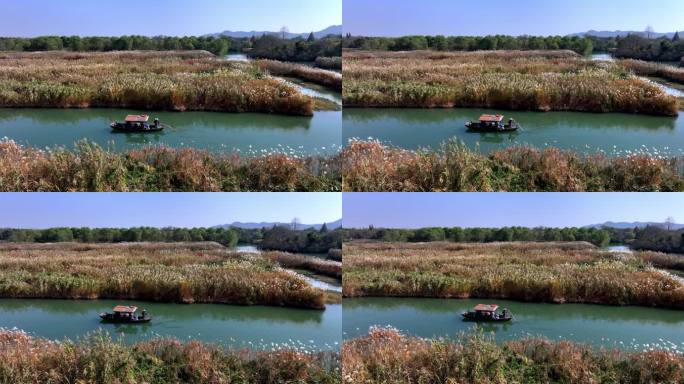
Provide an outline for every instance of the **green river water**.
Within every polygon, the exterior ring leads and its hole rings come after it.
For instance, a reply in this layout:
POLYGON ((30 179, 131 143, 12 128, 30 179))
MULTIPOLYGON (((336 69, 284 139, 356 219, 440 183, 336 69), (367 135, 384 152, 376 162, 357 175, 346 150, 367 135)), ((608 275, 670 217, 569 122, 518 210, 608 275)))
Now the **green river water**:
POLYGON ((5 108, 0 110, 0 138, 6 137, 24 145, 29 145, 40 148, 58 146, 72 147, 76 141, 86 138, 103 146, 122 151, 147 145, 157 145, 162 144, 173 147, 191 147, 210 150, 216 152, 228 152, 237 151, 244 154, 286 153, 300 155, 337 152, 340 146, 341 112, 334 111, 316 112, 313 117, 286 116, 271 114, 200 112, 149 112, 134 110, 101 108, 85 109, 21 109, 5 108), (158 133, 129 133, 113 132, 108 124, 113 120, 121 120, 128 114, 146 113, 170 126, 158 133))
POLYGON ((192 339, 236 347, 271 348, 275 346, 290 346, 310 350, 337 349, 341 340, 342 306, 338 304, 329 304, 324 311, 262 306, 236 306, 216 304, 176 304, 143 302, 128 300, 80 300, 0 299, 0 327, 8 329, 17 328, 36 336, 60 340, 65 338, 76 339, 99 329, 107 331, 114 337, 129 343, 159 336, 169 336, 184 340, 192 339), (134 325, 101 323, 98 314, 107 311, 117 304, 134 305, 147 309, 153 319, 150 323, 134 325))
POLYGON ((542 336, 555 340, 567 339, 600 346, 640 350, 658 347, 684 351, 684 311, 639 307, 618 307, 597 305, 528 303, 503 300, 477 299, 375 298, 344 299, 343 329, 344 338, 356 337, 365 334, 371 326, 378 325, 383 326, 390 325, 409 334, 422 337, 455 337, 461 332, 468 331, 476 327, 475 323, 462 321, 461 313, 480 303, 495 303, 510 310, 515 318, 509 323, 483 323, 484 332, 494 332, 497 342, 527 336, 542 336))
POLYGON ((373 138, 392 145, 407 149, 438 148, 441 143, 452 138, 461 140, 470 148, 486 153, 517 145, 530 145, 541 148, 548 147, 557 147, 585 153, 601 153, 611 156, 620 156, 635 153, 647 153, 657 156, 684 155, 684 117, 677 118, 613 113, 547 112, 509 111, 464 108, 444 109, 391 109, 350 108, 343 111, 343 144, 354 138, 363 139, 373 138), (463 124, 467 121, 475 120, 483 113, 500 113, 513 118, 520 123, 521 129, 512 133, 477 133, 467 131, 463 124))

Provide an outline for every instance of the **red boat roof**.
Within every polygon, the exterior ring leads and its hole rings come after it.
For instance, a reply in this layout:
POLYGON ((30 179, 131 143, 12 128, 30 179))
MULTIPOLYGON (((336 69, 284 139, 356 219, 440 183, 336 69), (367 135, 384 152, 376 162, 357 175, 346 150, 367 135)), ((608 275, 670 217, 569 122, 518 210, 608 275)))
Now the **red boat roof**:
POLYGON ((488 312, 494 312, 498 309, 498 305, 494 304, 477 304, 474 308, 475 311, 488 312))
POLYGON ((482 114, 479 119, 480 121, 487 122, 499 122, 503 120, 504 116, 498 114, 496 115, 482 114))
POLYGON ((147 115, 127 115, 125 119, 126 122, 146 122, 149 120, 149 116, 147 115))
POLYGON ((131 306, 117 305, 119 306, 115 306, 113 309, 114 312, 123 313, 132 313, 136 312, 137 308, 136 306, 131 306))

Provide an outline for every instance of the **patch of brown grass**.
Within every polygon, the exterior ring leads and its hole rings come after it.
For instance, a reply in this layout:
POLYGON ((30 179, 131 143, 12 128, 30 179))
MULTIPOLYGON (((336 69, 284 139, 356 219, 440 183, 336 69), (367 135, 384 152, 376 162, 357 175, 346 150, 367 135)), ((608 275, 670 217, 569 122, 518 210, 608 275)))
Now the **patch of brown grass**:
POLYGON ((570 51, 510 51, 446 52, 413 51, 409 52, 343 52, 344 107, 469 107, 519 110, 609 112, 621 112, 676 116, 678 112, 677 99, 668 95, 658 87, 632 75, 619 64, 587 60, 570 51))
POLYGON ((233 252, 215 243, 186 243, 170 245, 166 243, 116 244, 68 244, 3 244, 0 248, 0 297, 11 298, 36 298, 91 299, 103 298, 192 303, 196 302, 250 305, 267 305, 324 309, 325 296, 323 292, 310 286, 307 282, 281 269, 267 256, 233 252))
POLYGON ((0 382, 21 384, 48 383, 194 383, 239 384, 306 383, 336 384, 340 382, 340 372, 339 355, 334 352, 310 352, 285 349, 262 351, 229 349, 196 341, 183 342, 173 339, 158 339, 142 342, 129 346, 113 341, 106 334, 96 333, 79 342, 67 341, 59 343, 29 336, 22 332, 12 331, 0 331, 0 382))
POLYGON ((337 90, 342 90, 342 74, 335 72, 311 67, 303 65, 272 60, 259 60, 255 62, 262 70, 277 76, 286 76, 293 77, 337 90))
POLYGON ((526 338, 497 345, 491 337, 478 333, 464 335, 457 341, 431 340, 406 336, 391 328, 374 328, 366 336, 346 341, 342 347, 343 382, 368 384, 393 383, 573 383, 579 384, 600 382, 645 384, 656 383, 680 383, 684 378, 684 357, 676 353, 663 350, 640 352, 629 352, 617 350, 596 350, 590 346, 567 341, 552 341, 541 338, 526 338))
POLYGON ((76 144, 76 149, 72 151, 62 148, 47 151, 19 145, 12 141, 0 141, 0 191, 26 192, 33 191, 252 191, 339 191, 341 187, 341 158, 339 154, 330 156, 291 157, 281 154, 258 156, 242 156, 238 154, 216 154, 208 151, 189 148, 176 149, 162 146, 153 146, 121 153, 106 150, 93 143, 83 141, 76 144))
POLYGON ((313 112, 313 101, 295 88, 275 79, 265 76, 256 64, 219 60, 207 52, 184 52, 180 51, 158 52, 133 51, 129 52, 85 53, 58 52, 6 53, 0 55, 0 107, 37 107, 70 108, 104 107, 184 111, 189 110, 235 112, 261 112, 311 116, 313 112))
POLYGON ((343 190, 352 192, 395 191, 415 192, 422 191, 560 191, 576 192, 588 191, 684 191, 684 158, 657 158, 647 155, 632 155, 624 157, 608 157, 601 155, 585 155, 556 148, 539 149, 525 146, 512 147, 485 155, 472 151, 463 144, 455 141, 448 141, 435 151, 413 151, 384 145, 377 141, 365 141, 355 140, 342 150, 343 190))
POLYGON ((420 244, 351 242, 344 245, 343 293, 345 297, 378 296, 462 298, 471 297, 509 299, 534 302, 587 303, 614 305, 636 305, 684 308, 684 286, 675 279, 649 267, 638 253, 631 255, 617 254, 599 249, 587 243, 545 243, 523 242, 461 244, 447 243, 426 243, 420 244))

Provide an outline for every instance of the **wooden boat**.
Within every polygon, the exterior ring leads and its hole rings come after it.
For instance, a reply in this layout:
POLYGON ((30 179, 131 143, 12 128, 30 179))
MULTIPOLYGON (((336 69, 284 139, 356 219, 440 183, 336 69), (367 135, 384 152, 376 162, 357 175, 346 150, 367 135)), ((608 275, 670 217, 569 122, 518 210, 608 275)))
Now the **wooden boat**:
POLYGON ((462 313, 463 320, 467 321, 488 322, 506 322, 511 320, 512 318, 509 311, 505 307, 501 313, 497 313, 498 305, 494 304, 479 304, 474 307, 473 311, 469 311, 462 313))
POLYGON ((154 119, 153 125, 148 123, 149 117, 148 115, 127 115, 123 122, 113 121, 110 125, 111 128, 117 131, 143 133, 154 132, 158 132, 164 129, 164 125, 160 123, 159 119, 154 119))
POLYGON ((479 132, 508 132, 515 131, 519 128, 519 124, 512 119, 509 119, 508 123, 504 124, 503 121, 504 116, 499 114, 493 115, 483 114, 479 117, 479 121, 470 121, 465 123, 466 128, 469 130, 479 132))
POLYGON ((102 313, 99 315, 103 322, 112 323, 146 323, 151 321, 151 318, 143 308, 140 316, 136 314, 138 307, 132 306, 117 305, 113 309, 113 313, 102 313))

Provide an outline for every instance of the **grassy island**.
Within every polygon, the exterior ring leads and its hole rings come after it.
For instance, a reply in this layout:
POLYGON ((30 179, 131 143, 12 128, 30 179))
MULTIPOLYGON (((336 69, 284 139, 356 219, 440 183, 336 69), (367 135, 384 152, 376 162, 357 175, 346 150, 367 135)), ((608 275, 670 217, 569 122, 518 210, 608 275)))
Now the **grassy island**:
POLYGON ((344 245, 343 293, 345 297, 381 296, 412 297, 509 299, 529 302, 586 303, 612 305, 637 305, 684 309, 684 284, 674 277, 655 268, 649 262, 652 256, 641 257, 640 251, 633 254, 612 253, 585 242, 543 242, 451 243, 439 242, 417 243, 351 242, 344 245))
POLYGON ((343 54, 343 74, 344 78, 343 99, 345 107, 422 107, 435 108, 468 107, 516 110, 601 112, 620 112, 674 116, 678 114, 679 101, 656 86, 635 76, 627 67, 615 62, 591 61, 572 51, 502 51, 449 52, 425 51, 392 52, 372 51, 350 51, 343 54))
POLYGON ((79 53, 62 51, 42 52, 16 52, 0 53, 0 107, 41 107, 66 108, 108 107, 138 109, 184 111, 259 112, 309 116, 313 114, 313 100, 280 80, 270 77, 255 63, 220 60, 208 51, 124 51, 79 53))
POLYGON ((103 244, 63 243, 48 244, 32 243, 0 243, 0 298, 117 299, 188 303, 214 303, 244 305, 269 305, 321 309, 325 307, 325 293, 312 287, 303 279, 280 268, 270 253, 252 254, 233 252, 217 243, 127 243, 103 244))

